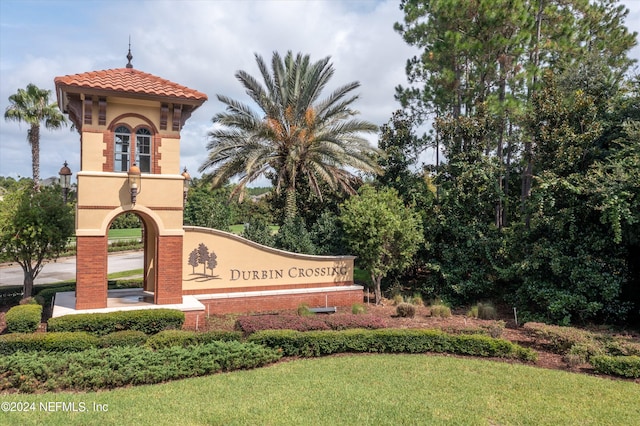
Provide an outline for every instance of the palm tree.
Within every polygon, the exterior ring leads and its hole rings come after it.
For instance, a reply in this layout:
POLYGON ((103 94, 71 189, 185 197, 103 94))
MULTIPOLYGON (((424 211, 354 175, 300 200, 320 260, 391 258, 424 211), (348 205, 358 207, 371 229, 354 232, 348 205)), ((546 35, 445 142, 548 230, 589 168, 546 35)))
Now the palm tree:
POLYGON ((39 190, 40 175, 39 152, 40 130, 40 124, 42 121, 47 129, 58 129, 67 124, 65 117, 60 111, 56 103, 50 103, 49 100, 52 91, 40 89, 33 84, 28 84, 26 90, 22 89, 18 89, 17 93, 9 97, 10 105, 6 108, 4 116, 5 120, 10 121, 24 122, 30 125, 27 136, 28 141, 31 147, 32 157, 32 170, 35 191, 39 190))
POLYGON ((377 132, 375 124, 353 118, 359 113, 350 107, 359 97, 349 94, 361 84, 355 82, 339 87, 326 98, 318 99, 334 72, 329 56, 312 64, 308 55, 298 54, 294 57, 290 50, 283 59, 274 51, 271 73, 262 57, 256 54, 256 60, 264 82, 264 86, 245 71, 237 71, 235 76, 245 88, 246 92, 261 111, 257 113, 248 105, 219 94, 217 99, 227 105, 226 111, 213 116, 213 122, 219 126, 209 133, 208 157, 199 170, 214 169, 211 176, 214 186, 223 184, 231 178, 238 177, 239 181, 233 195, 242 196, 244 186, 262 176, 271 177, 277 193, 285 190, 286 208, 285 217, 293 217, 296 213, 296 181, 304 175, 315 195, 322 197, 319 182, 325 181, 333 190, 339 188, 354 194, 353 184, 355 177, 351 171, 378 172, 375 149, 360 135, 364 132, 377 132))

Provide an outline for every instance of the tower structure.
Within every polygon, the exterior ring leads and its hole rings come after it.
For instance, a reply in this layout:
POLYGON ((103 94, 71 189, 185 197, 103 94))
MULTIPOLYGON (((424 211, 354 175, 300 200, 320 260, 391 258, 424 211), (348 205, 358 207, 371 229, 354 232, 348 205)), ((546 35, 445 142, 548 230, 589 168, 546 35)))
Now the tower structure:
POLYGON ((77 247, 76 290, 75 309, 107 308, 108 231, 115 217, 127 213, 135 213, 143 224, 144 264, 144 290, 152 293, 155 304, 173 304, 182 302, 183 237, 183 187, 184 177, 180 172, 180 132, 190 115, 208 99, 204 93, 132 68, 130 50, 126 67, 64 76, 54 78, 58 103, 61 110, 68 115, 80 135, 80 170, 77 175, 76 237, 77 247))

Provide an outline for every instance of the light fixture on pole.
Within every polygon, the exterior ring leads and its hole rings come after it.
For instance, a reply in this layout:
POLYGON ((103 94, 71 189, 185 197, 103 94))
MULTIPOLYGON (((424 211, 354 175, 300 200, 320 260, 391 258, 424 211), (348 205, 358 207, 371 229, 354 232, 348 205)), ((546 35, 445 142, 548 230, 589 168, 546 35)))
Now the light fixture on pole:
POLYGON ((183 203, 186 204, 189 187, 191 183, 191 177, 189 173, 188 172, 186 167, 184 167, 184 171, 183 171, 182 175, 184 179, 183 184, 183 203))
POLYGON ((131 204, 135 206, 137 195, 140 191, 139 191, 141 184, 141 171, 139 167, 134 162, 133 165, 129 168, 128 173, 128 182, 131 194, 131 204))
POLYGON ((59 174, 60 180, 60 184, 62 188, 63 199, 64 203, 67 203, 69 188, 70 190, 70 185, 71 177, 72 173, 68 166, 68 163, 65 161, 62 168, 60 169, 59 174))

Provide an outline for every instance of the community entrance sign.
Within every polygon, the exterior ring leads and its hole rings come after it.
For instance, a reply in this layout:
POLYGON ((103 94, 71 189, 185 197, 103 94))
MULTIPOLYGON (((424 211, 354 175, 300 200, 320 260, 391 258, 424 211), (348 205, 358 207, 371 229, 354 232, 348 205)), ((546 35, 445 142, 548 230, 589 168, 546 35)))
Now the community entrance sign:
POLYGON ((77 174, 76 234, 77 256, 75 310, 108 308, 107 267, 108 230, 114 219, 125 212, 138 215, 143 225, 144 263, 144 291, 152 297, 154 305, 181 305, 184 296, 195 297, 209 310, 232 312, 296 307, 300 303, 327 303, 330 296, 333 305, 348 305, 362 300, 362 287, 353 285, 353 256, 332 257, 299 255, 264 247, 227 233, 203 228, 183 227, 184 177, 180 172, 180 132, 189 116, 208 99, 203 93, 135 69, 128 62, 127 67, 58 77, 54 80, 60 109, 67 114, 80 134, 80 170, 77 174))

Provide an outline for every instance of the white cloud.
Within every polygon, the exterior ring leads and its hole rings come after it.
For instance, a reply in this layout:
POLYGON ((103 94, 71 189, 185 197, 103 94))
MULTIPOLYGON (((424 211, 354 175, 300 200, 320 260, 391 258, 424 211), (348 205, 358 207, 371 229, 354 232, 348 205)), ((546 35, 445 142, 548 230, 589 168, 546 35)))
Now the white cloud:
MULTIPOLYGON (((126 64, 127 42, 130 34, 134 67, 206 93, 210 98, 188 121, 182 133, 181 162, 195 175, 206 153, 207 133, 211 126, 211 117, 223 108, 215 97, 216 93, 247 100, 240 84, 233 75, 240 68, 258 77, 254 52, 270 62, 273 50, 283 54, 288 50, 309 54, 314 61, 330 55, 336 72, 332 80, 333 87, 357 80, 361 82, 357 106, 362 118, 380 125, 385 123, 398 106, 394 99, 394 87, 407 81, 404 70, 406 60, 415 53, 393 30, 393 23, 402 19, 398 0, 242 1, 89 1, 32 2, 20 0, 3 0, 0 4, 0 109, 6 109, 8 96, 29 83, 53 90, 53 79, 58 76, 112 68, 121 68, 126 64)), ((3 121, 0 126, 0 175, 27 176, 31 175, 30 154, 26 138, 26 126, 3 121)), ((56 175, 64 160, 68 160, 74 173, 79 169, 79 138, 77 133, 64 130, 53 132, 43 130, 41 146, 41 176, 56 175)), ((640 1, 626 1, 633 10, 626 22, 636 30, 640 28, 640 1)))

